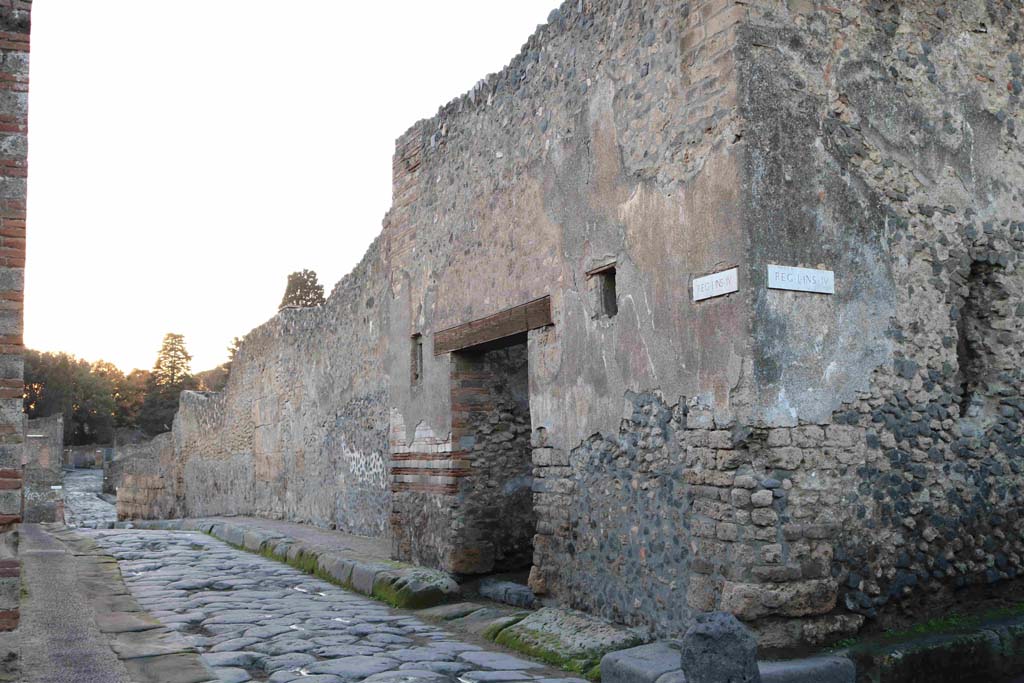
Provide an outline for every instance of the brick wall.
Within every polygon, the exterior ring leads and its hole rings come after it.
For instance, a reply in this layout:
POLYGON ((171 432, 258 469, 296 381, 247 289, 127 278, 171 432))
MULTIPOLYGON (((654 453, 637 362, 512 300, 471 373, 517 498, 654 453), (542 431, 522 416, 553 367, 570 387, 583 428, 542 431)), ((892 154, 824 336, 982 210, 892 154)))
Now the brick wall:
POLYGON ((17 558, 17 525, 21 520, 21 473, 24 425, 22 410, 23 373, 23 350, 22 333, 26 219, 28 63, 31 0, 3 0, 0 4, 0 629, 14 629, 18 624, 20 589, 20 564, 17 558))

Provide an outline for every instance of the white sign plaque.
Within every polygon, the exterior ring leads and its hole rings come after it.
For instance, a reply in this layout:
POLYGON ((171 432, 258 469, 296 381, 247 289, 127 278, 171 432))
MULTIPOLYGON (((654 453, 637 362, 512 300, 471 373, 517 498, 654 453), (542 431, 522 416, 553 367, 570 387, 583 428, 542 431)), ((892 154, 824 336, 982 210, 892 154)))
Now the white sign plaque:
POLYGON ((693 279, 693 301, 699 301, 731 293, 738 291, 738 267, 693 279))
POLYGON ((768 288, 829 294, 835 294, 835 280, 833 271, 773 265, 768 265, 768 288))

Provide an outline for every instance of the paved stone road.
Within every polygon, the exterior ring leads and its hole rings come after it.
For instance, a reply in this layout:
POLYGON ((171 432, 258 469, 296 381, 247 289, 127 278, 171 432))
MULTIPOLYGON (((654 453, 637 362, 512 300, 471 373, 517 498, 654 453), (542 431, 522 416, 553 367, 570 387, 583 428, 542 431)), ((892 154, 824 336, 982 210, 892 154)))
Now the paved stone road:
POLYGON ((461 683, 526 681, 569 683, 563 674, 518 657, 461 640, 434 625, 312 577, 286 565, 236 549, 200 533, 133 530, 85 531, 119 560, 128 589, 150 613, 187 637, 224 681, 268 680, 273 682, 344 683, 362 680, 392 683, 461 683))
POLYGON ((64 480, 65 517, 67 525, 76 527, 107 528, 117 520, 115 506, 101 498, 103 475, 102 470, 82 469, 65 472, 64 480))

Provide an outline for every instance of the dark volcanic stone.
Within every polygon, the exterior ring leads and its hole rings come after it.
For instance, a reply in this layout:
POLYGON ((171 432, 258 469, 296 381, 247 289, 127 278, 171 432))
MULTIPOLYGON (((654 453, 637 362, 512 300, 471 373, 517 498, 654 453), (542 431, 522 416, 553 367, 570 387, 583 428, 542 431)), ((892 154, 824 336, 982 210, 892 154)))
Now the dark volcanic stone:
POLYGON ((757 642, 753 634, 732 615, 724 612, 715 612, 697 616, 695 624, 688 629, 681 641, 681 667, 688 683, 761 683, 757 661, 757 642))

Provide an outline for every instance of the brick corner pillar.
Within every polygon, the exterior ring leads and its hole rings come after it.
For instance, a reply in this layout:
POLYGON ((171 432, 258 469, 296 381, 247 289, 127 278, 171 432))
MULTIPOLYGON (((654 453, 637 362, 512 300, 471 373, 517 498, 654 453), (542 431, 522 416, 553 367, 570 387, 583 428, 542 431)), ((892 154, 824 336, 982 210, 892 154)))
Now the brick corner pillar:
POLYGON ((18 527, 22 513, 22 460, 25 424, 22 407, 23 379, 23 304, 26 222, 27 144, 29 69, 29 43, 31 0, 0 0, 0 631, 16 629, 19 619, 20 581, 20 562, 18 558, 18 527))

